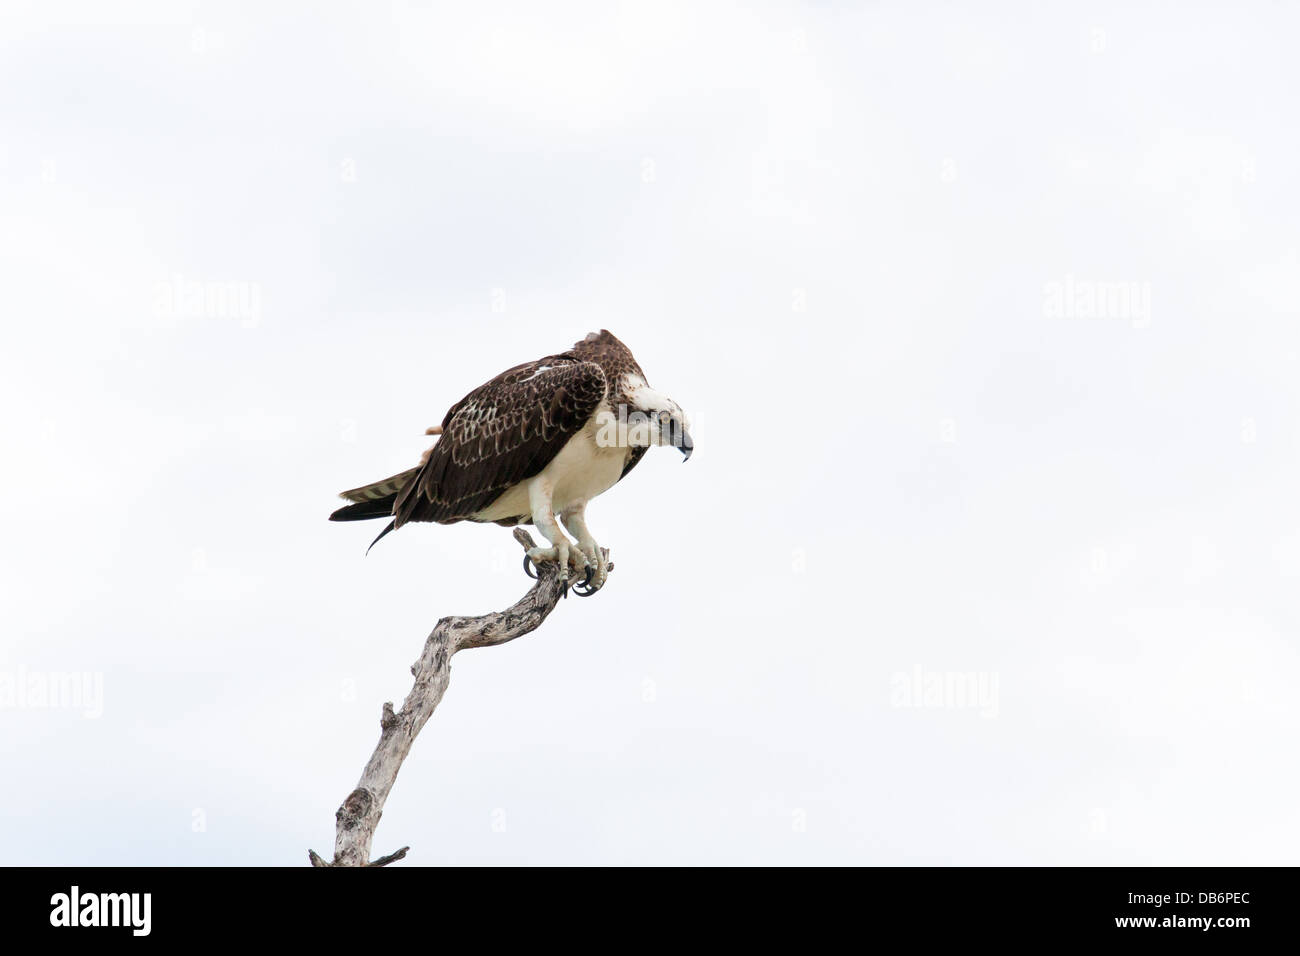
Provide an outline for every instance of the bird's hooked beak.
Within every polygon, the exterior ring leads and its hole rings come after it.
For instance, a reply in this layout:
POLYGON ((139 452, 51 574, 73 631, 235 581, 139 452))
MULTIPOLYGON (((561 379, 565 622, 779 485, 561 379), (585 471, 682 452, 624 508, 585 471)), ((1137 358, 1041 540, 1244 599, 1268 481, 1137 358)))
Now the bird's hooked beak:
POLYGON ((683 427, 681 430, 680 443, 675 446, 683 453, 684 461, 689 460, 693 450, 693 442, 688 432, 683 427))

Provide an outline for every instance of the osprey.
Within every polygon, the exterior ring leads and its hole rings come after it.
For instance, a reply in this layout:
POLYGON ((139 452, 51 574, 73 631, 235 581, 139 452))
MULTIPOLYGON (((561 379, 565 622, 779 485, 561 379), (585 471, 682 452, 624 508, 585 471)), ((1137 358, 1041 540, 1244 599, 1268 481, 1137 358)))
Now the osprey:
POLYGON ((464 520, 505 525, 534 524, 551 545, 528 550, 525 562, 556 561, 566 590, 571 570, 586 576, 574 591, 589 595, 605 584, 608 561, 584 522, 587 502, 612 487, 635 467, 652 444, 676 447, 688 460, 693 450, 687 417, 674 400, 652 388, 629 349, 606 329, 577 342, 570 350, 513 367, 470 392, 447 412, 442 422, 425 433, 441 437, 415 468, 375 483, 340 493, 351 504, 334 512, 329 520, 344 521, 391 517, 391 521, 371 545, 411 520, 450 524, 464 520), (577 541, 572 543, 560 528, 556 515, 577 541))

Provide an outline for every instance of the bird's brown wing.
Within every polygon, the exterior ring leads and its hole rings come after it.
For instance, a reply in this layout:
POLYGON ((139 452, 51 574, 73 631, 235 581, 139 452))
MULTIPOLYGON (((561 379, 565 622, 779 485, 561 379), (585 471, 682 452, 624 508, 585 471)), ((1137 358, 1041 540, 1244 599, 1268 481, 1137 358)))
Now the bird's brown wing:
POLYGON ((456 522, 483 510, 511 486, 539 474, 571 437, 583 429, 606 395, 606 379, 599 364, 559 354, 513 368, 470 393, 449 411, 442 424, 443 433, 417 474, 401 491, 394 506, 395 527, 410 521, 456 522))

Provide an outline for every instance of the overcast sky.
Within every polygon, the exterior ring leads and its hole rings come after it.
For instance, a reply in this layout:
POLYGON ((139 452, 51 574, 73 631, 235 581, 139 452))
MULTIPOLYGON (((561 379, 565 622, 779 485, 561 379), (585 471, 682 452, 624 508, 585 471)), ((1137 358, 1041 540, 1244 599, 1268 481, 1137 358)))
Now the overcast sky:
POLYGON ((503 609, 527 587, 510 533, 494 526, 407 526, 364 556, 377 526, 329 524, 337 492, 414 465, 448 406, 497 372, 609 327, 694 421, 692 460, 662 448, 587 511, 618 567, 596 599, 567 601, 526 640, 456 656, 449 692, 404 766, 375 839, 376 855, 410 844, 408 863, 1294 864, 1300 844, 1297 677, 1300 138, 1294 116, 1296 8, 1288 4, 546 4, 80 3, 4 2, 0 10, 0 398, 6 408, 0 504, 0 759, 7 779, 0 864, 292 864, 332 848, 334 816, 377 740, 381 703, 403 699, 424 637, 440 616, 503 609))

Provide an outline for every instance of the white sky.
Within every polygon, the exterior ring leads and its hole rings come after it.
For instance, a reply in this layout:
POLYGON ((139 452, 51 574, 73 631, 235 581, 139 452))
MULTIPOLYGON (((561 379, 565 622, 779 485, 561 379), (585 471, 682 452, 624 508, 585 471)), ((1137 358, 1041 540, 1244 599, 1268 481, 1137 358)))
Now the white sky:
POLYGON ((1294 7, 1286 4, 677 4, 377 4, 5 3, 0 14, 0 286, 4 293, 0 683, 70 671, 102 680, 102 715, 0 702, 0 762, 13 782, 0 805, 4 864, 295 864, 332 847, 334 814, 377 740, 380 705, 409 691, 409 668, 437 617, 504 608, 526 587, 508 530, 412 525, 362 556, 378 526, 328 524, 337 491, 411 466, 446 407, 492 374, 608 326, 695 421, 693 459, 660 449, 588 512, 618 567, 598 599, 568 602, 529 639, 456 657, 450 691, 404 767, 376 838, 376 855, 411 844, 409 863, 1294 863, 1300 846, 1297 439, 1300 251, 1294 7), (974 674, 986 699, 906 707, 918 680, 974 674), (169 308, 159 290, 178 278, 249 295, 243 315, 223 315, 214 297, 169 308), (1050 306, 1066 283, 1081 298, 1117 282, 1138 293, 1099 317, 1050 306))

